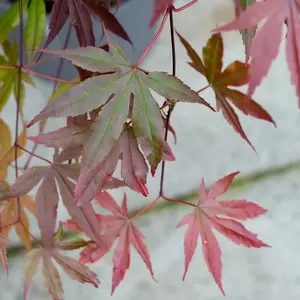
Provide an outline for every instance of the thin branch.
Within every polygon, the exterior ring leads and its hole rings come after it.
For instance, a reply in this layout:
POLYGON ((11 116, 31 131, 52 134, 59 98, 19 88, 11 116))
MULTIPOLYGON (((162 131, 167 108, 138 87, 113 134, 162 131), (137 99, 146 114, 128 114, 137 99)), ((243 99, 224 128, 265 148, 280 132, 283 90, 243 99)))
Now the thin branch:
POLYGON ((24 65, 23 69, 28 72, 38 76, 44 78, 54 81, 61 82, 59 83, 64 83, 75 84, 73 85, 80 83, 80 81, 72 81, 56 78, 51 76, 45 75, 33 70, 28 68, 25 66, 24 65))
MULTIPOLYGON (((172 56, 172 75, 175 76, 176 74, 176 58, 175 41, 174 30, 173 13, 172 8, 169 13, 170 27, 171 44, 172 56)), ((168 137, 168 129, 172 112, 174 108, 174 105, 170 105, 167 114, 165 128, 165 134, 164 141, 167 141, 168 137)), ((162 165, 160 183, 159 195, 163 197, 163 189, 165 172, 165 168, 166 162, 164 161, 163 160, 162 165)))
MULTIPOLYGON (((23 64, 24 56, 23 58, 24 38, 24 30, 23 9, 23 1, 19 0, 19 15, 20 21, 19 42, 19 55, 18 76, 18 83, 16 101, 16 109, 15 136, 14 144, 15 150, 14 154, 15 168, 15 174, 16 180, 18 177, 18 147, 19 125, 20 106, 21 98, 21 88, 22 72, 23 64)), ((17 197, 17 217, 18 223, 20 220, 21 209, 20 204, 20 197, 17 197)))
POLYGON ((18 66, 8 66, 0 65, 0 69, 18 69, 18 66))
POLYGON ((196 3, 197 2, 199 1, 197 0, 192 0, 191 2, 187 3, 188 4, 182 6, 178 8, 173 8, 173 10, 175 13, 180 12, 190 7, 196 3))
POLYGON ((207 85, 199 90, 198 89, 197 93, 201 93, 202 92, 210 87, 210 84, 207 85))
POLYGON ((25 65, 25 68, 29 68, 28 69, 39 64, 43 62, 45 62, 52 59, 56 59, 58 57, 55 55, 50 55, 41 59, 37 62, 32 62, 31 64, 25 65))
POLYGON ((134 214, 134 216, 130 218, 132 220, 138 217, 154 206, 159 200, 161 197, 159 196, 149 204, 134 214))
POLYGON ((195 207, 196 207, 196 205, 192 203, 182 200, 176 199, 172 199, 165 196, 162 196, 163 199, 170 202, 178 203, 188 205, 195 207))
MULTIPOLYGON (((71 34, 72 29, 72 25, 70 23, 69 27, 64 44, 64 48, 62 49, 66 49, 68 46, 71 34)), ((61 57, 59 63, 58 68, 56 74, 56 78, 60 77, 60 73, 61 74, 64 61, 63 57, 62 59, 61 57)), ((46 121, 44 122, 40 122, 39 129, 39 134, 41 134, 44 132, 45 128, 46 121)), ((31 161, 32 157, 33 156, 30 156, 24 166, 24 169, 27 169, 31 161)), ((32 149, 32 153, 34 154, 36 152, 38 145, 39 144, 35 143, 32 149)), ((53 85, 52 95, 53 95, 57 88, 57 82, 55 81, 53 85)))
MULTIPOLYGON (((65 41, 63 48, 64 49, 66 49, 68 46, 72 30, 72 25, 70 22, 69 26, 65 41)), ((59 78, 62 71, 63 66, 64 62, 64 59, 62 58, 60 58, 59 65, 56 74, 55 78, 59 78)), ((54 82, 52 94, 56 91, 58 82, 54 82)))
MULTIPOLYGON (((52 164, 52 162, 46 159, 41 156, 34 153, 26 149, 19 145, 17 145, 17 147, 27 153, 32 157, 33 156, 40 159, 41 160, 42 160, 50 164, 51 166, 52 164)), ((24 168, 25 170, 25 167, 24 168)))

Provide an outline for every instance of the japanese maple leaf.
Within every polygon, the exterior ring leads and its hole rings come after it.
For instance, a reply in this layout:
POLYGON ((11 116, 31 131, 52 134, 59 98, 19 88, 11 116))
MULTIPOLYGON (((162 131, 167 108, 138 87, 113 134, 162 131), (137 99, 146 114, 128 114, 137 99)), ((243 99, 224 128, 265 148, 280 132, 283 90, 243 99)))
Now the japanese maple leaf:
MULTIPOLYGON (((12 93, 17 100, 18 86, 18 68, 1 68, 0 71, 0 113, 6 105, 8 101, 12 93)), ((1 44, 4 54, 5 55, 0 55, 0 65, 3 66, 13 67, 18 65, 19 48, 17 43, 12 43, 6 40, 1 44)), ((34 82, 27 72, 22 71, 21 79, 20 92, 20 110, 23 114, 23 108, 25 96, 25 83, 29 84, 34 86, 34 82)))
MULTIPOLYGON (((15 159, 15 155, 14 142, 12 138, 11 130, 8 124, 1 119, 0 120, 0 160, 1 160, 0 167, 0 182, 4 182, 6 179, 9 166, 15 159)), ((25 126, 24 128, 18 137, 18 143, 20 146, 24 148, 26 144, 26 137, 27 131, 25 126)), ((17 156, 18 158, 23 155, 23 151, 19 148, 17 148, 17 156)), ((0 193, 1 195, 1 190, 0 193)))
MULTIPOLYGON (((29 231, 30 233, 30 225, 26 210, 28 210, 32 215, 36 215, 35 203, 33 199, 28 195, 24 195, 18 199, 16 198, 9 199, 2 209, 0 214, 1 228, 5 229, 1 232, 2 237, 7 238, 10 231, 14 227, 16 233, 19 239, 26 248, 29 249, 31 248, 31 241, 29 231), (18 201, 20 201, 20 206, 18 202, 18 201), (18 223, 18 217, 20 218, 18 223)), ((7 184, 7 190, 10 188, 7 184)))
POLYGON ((114 15, 110 13, 103 0, 55 0, 51 13, 49 27, 49 32, 47 40, 45 44, 45 49, 49 45, 60 32, 68 18, 70 18, 72 25, 75 29, 80 46, 95 45, 95 37, 93 31, 93 22, 91 16, 104 24, 106 29, 119 36, 125 40, 131 43, 131 40, 122 26, 114 15))
POLYGON ((81 185, 77 185, 76 190, 75 202, 82 204, 90 202, 105 186, 113 174, 117 166, 119 159, 121 159, 121 176, 127 186, 145 196, 149 193, 146 186, 146 181, 148 172, 148 168, 143 155, 139 149, 136 137, 135 136, 132 127, 126 126, 123 132, 115 145, 103 164, 101 163, 90 171, 82 174, 81 179, 82 177, 81 185))
POLYGON ((151 27, 155 26, 154 25, 158 20, 161 15, 162 14, 170 7, 172 7, 174 0, 154 0, 154 5, 152 17, 149 26, 151 27))
MULTIPOLYGON (((42 110, 27 126, 30 126, 37 122, 50 117, 64 117, 75 116, 86 113, 101 107, 98 118, 92 125, 92 133, 86 142, 83 157, 82 168, 76 189, 76 198, 79 198, 77 191, 81 186, 85 186, 87 182, 81 183, 84 178, 96 168, 103 165, 119 138, 130 115, 134 133, 150 164, 153 174, 159 162, 163 159, 164 153, 171 159, 175 159, 164 139, 164 123, 159 106, 151 94, 150 89, 162 96, 175 101, 198 103, 206 106, 213 110, 209 104, 195 92, 185 85, 177 78, 162 72, 155 72, 147 73, 131 65, 121 48, 115 44, 110 44, 109 48, 111 53, 99 48, 92 47, 64 50, 47 50, 47 52, 56 54, 69 60, 75 65, 93 72, 100 70, 107 72, 105 75, 95 76, 73 86, 42 110)), ((95 177, 95 173, 88 176, 92 179, 95 177)))
MULTIPOLYGON (((33 215, 35 215, 35 203, 33 199, 28 195, 24 195, 18 199, 14 198, 10 199, 7 201, 1 201, 0 226, 0 259, 6 270, 8 275, 8 263, 6 250, 8 241, 9 241, 8 236, 12 228, 14 228, 17 235, 22 244, 28 249, 32 248, 31 247, 30 230, 30 225, 28 217, 26 211, 27 210, 33 215)), ((9 189, 9 185, 5 182, 0 182, 0 196, 3 196, 9 189)))
POLYGON ((98 230, 98 222, 95 213, 91 204, 87 204, 78 208, 74 201, 74 197, 75 181, 77 180, 80 170, 80 164, 64 164, 62 160, 63 156, 58 155, 54 157, 53 165, 47 166, 39 166, 26 169, 17 179, 10 189, 1 199, 5 199, 21 197, 33 189, 37 184, 41 182, 35 196, 36 204, 36 213, 38 224, 42 234, 46 238, 51 238, 55 228, 57 216, 57 209, 60 193, 62 201, 68 212, 82 230, 84 232, 101 247, 106 247, 105 242, 98 230))
POLYGON ((185 262, 185 269, 183 279, 184 280, 197 245, 197 241, 199 236, 201 237, 203 255, 209 271, 223 294, 225 294, 222 286, 221 277, 222 262, 221 261, 221 251, 217 240, 213 232, 213 228, 225 236, 238 245, 257 248, 269 246, 257 238, 257 235, 250 232, 240 223, 230 218, 241 220, 252 219, 266 213, 267 210, 254 203, 243 200, 216 201, 216 198, 225 193, 231 184, 234 178, 239 172, 235 172, 228 175, 216 182, 207 193, 203 179, 200 187, 199 200, 193 212, 185 216, 179 223, 177 227, 184 225, 188 225, 184 240, 185 262), (223 215, 228 218, 222 218, 217 215, 223 215))
POLYGON ((43 133, 35 137, 27 137, 31 140, 36 143, 44 145, 48 147, 58 148, 62 148, 66 149, 71 147, 82 146, 85 144, 91 131, 91 125, 93 124, 94 120, 85 119, 81 121, 77 122, 75 119, 79 117, 69 117, 66 127, 61 128, 57 130, 46 133, 43 133))
POLYGON ((291 81, 294 86, 295 84, 298 101, 300 107, 300 80, 299 76, 300 64, 299 56, 300 50, 300 41, 299 34, 300 22, 299 18, 300 6, 298 0, 266 0, 262 2, 255 2, 239 15, 235 20, 224 26, 218 28, 214 30, 220 32, 234 30, 242 30, 254 27, 261 21, 266 19, 263 25, 256 35, 252 43, 250 50, 251 61, 249 69, 249 77, 248 96, 251 97, 264 78, 267 74, 272 64, 278 53, 282 37, 282 26, 287 20, 288 27, 286 49, 287 62, 291 75, 291 81))
POLYGON ((60 250, 68 250, 77 249, 86 245, 89 242, 81 241, 81 243, 69 241, 60 241, 57 235, 55 235, 50 239, 42 235, 41 248, 32 250, 27 255, 27 259, 25 264, 24 277, 24 299, 26 299, 31 283, 38 270, 40 263, 42 263, 42 272, 44 280, 44 284, 52 298, 56 300, 64 300, 64 294, 62 284, 58 270, 54 263, 57 263, 71 279, 84 283, 89 283, 98 288, 99 282, 97 275, 84 265, 72 258, 62 254, 60 250))
MULTIPOLYGON (((251 44, 256 32, 257 28, 257 26, 252 27, 254 28, 245 29, 240 31, 244 45, 245 48, 246 62, 248 62, 250 53, 250 48, 251 44)), ((235 13, 237 18, 241 13, 243 11, 249 6, 255 2, 257 1, 255 0, 234 0, 235 6, 235 13)))
MULTIPOLYGON (((110 194, 106 192, 100 192, 96 198, 97 202, 104 208, 112 213, 114 215, 100 215, 101 224, 101 228, 109 227, 109 230, 104 234, 109 242, 110 240, 110 247, 112 247, 115 239, 119 238, 114 252, 113 259, 112 294, 113 294, 116 288, 124 278, 126 273, 130 266, 130 244, 132 244, 138 252, 146 265, 153 279, 154 279, 155 281, 149 254, 146 246, 143 240, 144 236, 138 228, 132 223, 132 219, 128 215, 127 202, 126 193, 124 196, 121 207, 117 204, 110 194)), ((105 251, 94 244, 90 244, 82 251, 80 261, 83 263, 91 263, 96 261, 103 257, 110 249, 105 250, 105 251)), ((63 226, 74 230, 79 230, 72 222, 68 222, 63 224, 63 226)))
POLYGON ((247 137, 243 129, 238 117, 231 105, 233 105, 245 114, 253 117, 271 122, 275 125, 274 121, 267 111, 266 111, 257 103, 251 99, 246 100, 246 96, 238 90, 234 90, 228 87, 231 86, 240 86, 245 85, 248 81, 248 68, 247 64, 237 61, 235 61, 226 67, 224 71, 222 71, 223 45, 223 41, 220 34, 213 34, 203 49, 203 61, 192 47, 179 33, 178 35, 188 54, 192 61, 188 64, 191 66, 197 71, 206 77, 209 84, 214 91, 218 110, 222 110, 223 115, 227 121, 241 137, 247 141, 253 149, 254 149, 251 143, 247 137))

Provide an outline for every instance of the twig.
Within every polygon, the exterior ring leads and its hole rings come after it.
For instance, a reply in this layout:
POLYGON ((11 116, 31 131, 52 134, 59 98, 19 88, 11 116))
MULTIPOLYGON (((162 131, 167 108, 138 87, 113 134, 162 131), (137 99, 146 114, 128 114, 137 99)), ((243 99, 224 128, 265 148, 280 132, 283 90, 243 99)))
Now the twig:
MULTIPOLYGON (((66 49, 68 46, 71 34, 72 29, 72 25, 70 23, 69 28, 66 37, 64 45, 64 49, 66 49)), ((62 69, 64 60, 61 57, 59 63, 59 65, 56 74, 56 78, 60 77, 60 76, 62 69)), ((45 125, 46 121, 44 122, 40 122, 39 129, 39 134, 41 134, 43 133, 45 129, 45 125)), ((30 164, 32 157, 31 155, 26 162, 24 166, 25 171, 26 170, 30 164)), ((39 144, 35 143, 32 149, 32 153, 34 154, 36 152, 38 145, 39 144)), ((53 95, 57 88, 57 83, 55 80, 53 86, 53 87, 52 93, 53 95)))
MULTIPOLYGON (((176 56, 175 43, 174 30, 173 13, 172 8, 169 13, 170 27, 171 44, 172 56, 172 75, 175 76, 176 74, 176 56)), ((166 118, 165 130, 165 134, 164 141, 166 142, 168 138, 168 129, 172 112, 174 108, 174 105, 169 105, 169 107, 166 118)), ((163 188, 165 172, 165 166, 166 162, 164 160, 162 163, 161 175, 160 182, 159 195, 163 197, 163 188)))

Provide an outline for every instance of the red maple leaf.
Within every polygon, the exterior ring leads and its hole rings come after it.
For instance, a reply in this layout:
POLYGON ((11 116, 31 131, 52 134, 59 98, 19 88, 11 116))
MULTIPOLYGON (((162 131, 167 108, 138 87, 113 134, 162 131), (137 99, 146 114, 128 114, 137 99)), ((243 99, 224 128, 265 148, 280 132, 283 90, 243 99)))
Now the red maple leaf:
POLYGON ((72 25, 75 29, 80 46, 84 47, 90 45, 95 45, 95 37, 93 31, 93 24, 91 16, 103 23, 108 30, 124 39, 125 40, 131 43, 130 39, 126 32, 115 16, 108 10, 109 6, 105 3, 108 1, 98 0, 56 0, 54 3, 51 14, 49 28, 50 29, 47 40, 45 44, 45 49, 49 45, 60 32, 69 17, 72 25))
MULTIPOLYGON (((107 227, 110 229, 104 233, 104 236, 108 242, 110 248, 104 250, 95 244, 90 244, 84 248, 80 255, 80 263, 92 263, 103 257, 110 249, 113 245, 115 240, 119 238, 114 252, 113 259, 112 295, 119 283, 124 279, 126 272, 130 266, 130 244, 132 244, 138 252, 146 265, 153 279, 155 280, 150 259, 150 256, 146 246, 143 240, 144 236, 140 230, 132 223, 132 219, 128 215, 127 202, 126 193, 124 196, 121 207, 117 204, 110 194, 106 192, 100 192, 96 198, 96 199, 101 206, 112 213, 114 215, 102 215, 98 214, 100 230, 107 227)), ((80 231, 75 222, 69 219, 69 221, 62 223, 63 227, 73 230, 80 231)))
POLYGON ((221 271, 222 267, 221 256, 221 251, 217 240, 212 230, 215 229, 235 243, 242 246, 258 248, 269 246, 257 238, 257 235, 250 232, 240 223, 232 219, 219 217, 216 215, 222 215, 240 220, 255 218, 267 212, 267 210, 254 203, 243 200, 233 200, 216 202, 216 198, 226 192, 235 177, 239 172, 235 172, 228 175, 216 182, 207 193, 203 179, 201 184, 198 202, 193 212, 185 216, 179 223, 177 227, 184 225, 189 225, 184 238, 185 261, 185 271, 183 277, 184 281, 190 263, 194 254, 197 244, 198 237, 200 236, 202 240, 202 251, 209 271, 213 276, 215 281, 224 295, 225 295, 222 285, 221 278, 221 271))
POLYGON ((221 110, 226 120, 243 139, 247 141, 250 146, 254 149, 246 134, 243 129, 238 117, 233 108, 234 106, 246 115, 247 115, 270 122, 276 125, 269 113, 261 106, 258 103, 251 99, 246 100, 246 95, 230 87, 238 87, 244 85, 248 82, 248 65, 239 61, 235 61, 228 65, 222 72, 223 64, 223 40, 220 34, 215 34, 211 36, 203 50, 203 60, 192 47, 181 35, 177 33, 189 56, 192 61, 188 64, 205 77, 215 94, 217 110, 221 110))
POLYGON ((300 10, 300 3, 296 0, 267 0, 260 2, 255 2, 239 15, 235 20, 224 26, 218 28, 213 31, 218 32, 237 30, 242 30, 252 28, 257 25, 260 21, 266 19, 265 23, 257 33, 251 45, 250 52, 251 61, 249 69, 249 77, 248 96, 251 97, 256 89, 267 74, 272 64, 278 53, 282 37, 282 26, 287 20, 288 27, 286 48, 286 52, 288 65, 291 75, 291 81, 295 86, 299 104, 300 107, 300 56, 299 58, 300 44, 299 32, 300 24, 299 16, 300 10))

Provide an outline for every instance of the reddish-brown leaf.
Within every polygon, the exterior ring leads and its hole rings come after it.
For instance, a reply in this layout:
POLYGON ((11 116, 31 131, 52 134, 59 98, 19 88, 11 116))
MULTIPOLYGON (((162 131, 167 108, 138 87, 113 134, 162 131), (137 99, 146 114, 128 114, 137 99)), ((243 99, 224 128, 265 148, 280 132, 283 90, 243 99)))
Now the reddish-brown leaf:
POLYGON ((103 23, 107 29, 117 35, 131 43, 130 39, 123 27, 112 13, 107 8, 102 1, 92 0, 55 0, 50 17, 49 32, 48 37, 44 47, 46 48, 60 32, 69 16, 73 26, 75 29, 80 46, 85 47, 89 45, 95 45, 95 38, 93 30, 93 26, 92 17, 103 23))
POLYGON ((230 89, 229 86, 242 86, 248 82, 248 65, 239 61, 235 61, 229 65, 222 72, 223 48, 223 41, 220 34, 213 34, 203 49, 203 61, 188 42, 180 35, 178 35, 188 54, 192 62, 188 63, 197 71, 206 77, 209 84, 214 91, 216 100, 216 105, 218 110, 222 110, 223 115, 227 121, 242 138, 246 140, 253 149, 254 148, 245 133, 238 117, 231 105, 231 103, 245 114, 260 119, 271 122, 276 126, 275 123, 270 115, 266 110, 253 100, 249 98, 244 94, 236 90, 230 89))

